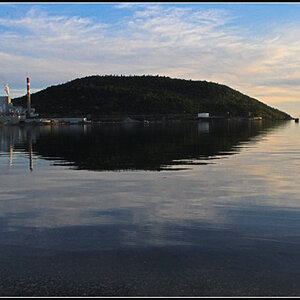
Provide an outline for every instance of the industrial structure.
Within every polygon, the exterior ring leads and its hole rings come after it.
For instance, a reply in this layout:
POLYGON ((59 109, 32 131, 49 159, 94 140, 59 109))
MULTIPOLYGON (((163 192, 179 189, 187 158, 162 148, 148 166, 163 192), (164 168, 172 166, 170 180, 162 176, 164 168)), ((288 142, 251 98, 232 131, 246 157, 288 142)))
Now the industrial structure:
POLYGON ((27 108, 23 108, 22 106, 13 106, 10 95, 9 88, 8 84, 5 85, 5 90, 7 94, 7 96, 0 96, 0 123, 5 124, 17 124, 28 119, 38 116, 39 115, 35 113, 35 109, 31 108, 30 93, 30 80, 28 76, 27 79, 27 108))
POLYGON ((30 81, 29 76, 26 78, 27 86, 27 107, 25 108, 21 106, 13 106, 10 96, 8 83, 5 85, 5 89, 7 96, 0 96, 0 124, 17 124, 21 123, 44 124, 76 124, 89 123, 86 118, 65 118, 45 119, 41 119, 35 118, 39 115, 35 112, 35 108, 31 107, 30 81))

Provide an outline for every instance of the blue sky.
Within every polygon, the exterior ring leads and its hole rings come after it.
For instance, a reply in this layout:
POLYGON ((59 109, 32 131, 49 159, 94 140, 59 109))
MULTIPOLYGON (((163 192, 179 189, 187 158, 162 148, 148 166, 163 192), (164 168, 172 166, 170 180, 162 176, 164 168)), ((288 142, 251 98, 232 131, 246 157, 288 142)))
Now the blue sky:
POLYGON ((187 79, 212 81, 227 85, 272 106, 283 110, 294 116, 300 116, 300 3, 193 3, 130 2, 100 3, 0 3, 0 80, 3 87, 0 91, 0 95, 5 95, 4 84, 9 83, 12 98, 26 93, 26 76, 31 77, 31 87, 33 92, 77 78, 93 75, 115 74, 132 75, 152 74, 187 79))

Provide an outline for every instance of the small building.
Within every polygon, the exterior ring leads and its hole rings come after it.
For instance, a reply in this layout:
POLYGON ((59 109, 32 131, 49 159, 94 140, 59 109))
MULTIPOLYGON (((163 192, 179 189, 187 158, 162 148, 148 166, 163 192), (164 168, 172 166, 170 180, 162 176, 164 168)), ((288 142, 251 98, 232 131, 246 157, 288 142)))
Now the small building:
POLYGON ((198 113, 197 117, 200 118, 208 118, 209 117, 209 113, 198 113))

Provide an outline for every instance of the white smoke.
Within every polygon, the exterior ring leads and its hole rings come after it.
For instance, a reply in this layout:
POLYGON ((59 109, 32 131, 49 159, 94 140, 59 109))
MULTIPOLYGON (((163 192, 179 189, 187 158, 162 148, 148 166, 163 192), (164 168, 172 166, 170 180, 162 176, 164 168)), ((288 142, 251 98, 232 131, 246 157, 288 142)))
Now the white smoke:
POLYGON ((8 84, 5 84, 5 90, 8 96, 9 96, 9 88, 8 84))

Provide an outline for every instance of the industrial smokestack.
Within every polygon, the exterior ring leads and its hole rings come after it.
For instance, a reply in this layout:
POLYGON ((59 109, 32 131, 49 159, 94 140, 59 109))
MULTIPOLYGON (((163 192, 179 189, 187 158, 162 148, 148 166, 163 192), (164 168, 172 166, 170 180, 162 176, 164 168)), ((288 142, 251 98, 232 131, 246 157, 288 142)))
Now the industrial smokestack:
POLYGON ((30 118, 31 106, 30 91, 30 79, 31 78, 27 77, 27 113, 30 118))
POLYGON ((5 84, 5 88, 8 98, 8 104, 12 103, 11 102, 10 93, 9 92, 9 88, 8 84, 5 84))

